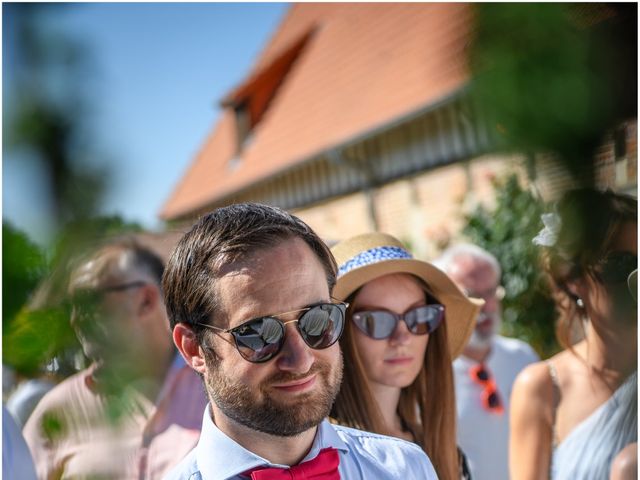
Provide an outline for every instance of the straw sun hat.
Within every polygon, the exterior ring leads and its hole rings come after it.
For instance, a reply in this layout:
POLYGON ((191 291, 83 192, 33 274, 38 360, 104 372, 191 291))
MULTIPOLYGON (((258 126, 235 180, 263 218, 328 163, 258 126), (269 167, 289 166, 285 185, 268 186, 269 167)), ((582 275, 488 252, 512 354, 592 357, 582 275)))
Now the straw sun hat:
POLYGON ((399 240, 390 235, 382 233, 367 233, 350 238, 335 245, 331 250, 335 257, 338 265, 338 279, 332 295, 338 300, 343 301, 359 288, 370 281, 385 275, 397 273, 409 273, 421 279, 429 286, 430 291, 445 307, 445 319, 451 356, 455 359, 462 351, 474 328, 476 318, 484 301, 466 297, 447 275, 432 264, 415 259, 399 240))

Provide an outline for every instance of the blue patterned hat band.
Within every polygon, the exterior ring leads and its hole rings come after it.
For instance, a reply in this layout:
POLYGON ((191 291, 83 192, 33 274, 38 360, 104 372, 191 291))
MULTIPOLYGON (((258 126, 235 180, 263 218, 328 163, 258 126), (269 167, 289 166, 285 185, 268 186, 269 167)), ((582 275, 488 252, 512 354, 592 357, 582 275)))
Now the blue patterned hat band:
POLYGON ((341 276, 356 268, 358 268, 383 261, 402 259, 410 259, 414 257, 406 250, 400 247, 390 246, 382 246, 373 248, 360 253, 347 261, 338 268, 338 276, 341 276))

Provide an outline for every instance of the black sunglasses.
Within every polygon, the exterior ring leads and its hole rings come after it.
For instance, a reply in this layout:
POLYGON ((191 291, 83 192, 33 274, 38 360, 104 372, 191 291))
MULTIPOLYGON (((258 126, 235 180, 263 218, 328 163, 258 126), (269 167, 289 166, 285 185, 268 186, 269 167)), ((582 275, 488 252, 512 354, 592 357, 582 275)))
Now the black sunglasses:
POLYGON ((596 266, 596 274, 601 283, 608 285, 613 285, 626 282, 629 276, 638 266, 637 256, 629 252, 615 251, 606 255, 596 266))
POLYGON ((444 317, 445 307, 440 304, 431 304, 418 307, 410 310, 401 315, 396 314, 388 311, 362 311, 354 313, 352 317, 354 323, 361 331, 371 338, 379 340, 389 338, 395 330, 400 320, 405 322, 409 331, 413 334, 418 335, 423 335, 431 333, 436 330, 442 322, 444 317))
POLYGON ((299 333, 305 342, 310 348, 318 350, 328 348, 337 342, 343 332, 345 315, 348 304, 344 303, 321 303, 301 309, 274 315, 269 315, 248 320, 240 325, 230 329, 224 329, 206 324, 198 323, 198 325, 232 335, 239 353, 246 360, 253 363, 261 363, 269 360, 278 354, 284 345, 285 333, 285 326, 290 323, 296 322, 299 333), (277 318, 281 316, 301 312, 300 316, 296 319, 283 322, 277 318))

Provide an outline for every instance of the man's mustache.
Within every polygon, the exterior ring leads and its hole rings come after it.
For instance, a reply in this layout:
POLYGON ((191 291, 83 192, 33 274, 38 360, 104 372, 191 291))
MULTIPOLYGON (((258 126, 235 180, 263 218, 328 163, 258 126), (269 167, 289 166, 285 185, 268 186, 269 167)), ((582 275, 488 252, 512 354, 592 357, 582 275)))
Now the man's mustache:
POLYGON ((330 369, 329 365, 324 362, 320 362, 316 361, 312 366, 306 373, 300 374, 295 374, 287 372, 279 372, 268 378, 265 383, 286 383, 295 381, 303 379, 313 374, 319 373, 325 371, 329 371, 330 369))

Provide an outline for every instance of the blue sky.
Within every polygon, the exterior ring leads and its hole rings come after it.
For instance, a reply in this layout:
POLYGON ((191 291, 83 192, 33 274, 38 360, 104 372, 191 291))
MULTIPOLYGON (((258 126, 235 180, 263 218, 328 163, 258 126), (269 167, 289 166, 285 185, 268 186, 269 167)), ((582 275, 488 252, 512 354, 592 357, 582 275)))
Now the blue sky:
MULTIPOLYGON (((97 72, 85 87, 91 93, 90 100, 93 113, 90 124, 91 135, 114 175, 110 193, 104 204, 104 213, 119 213, 126 219, 140 222, 149 229, 158 230, 161 225, 156 215, 214 125, 219 113, 218 100, 246 75, 266 42, 271 37, 289 7, 285 3, 88 3, 66 5, 50 17, 55 28, 82 42, 91 54, 91 61, 97 72)), ((9 152, 3 160, 3 216, 41 242, 48 232, 46 197, 38 194, 42 190, 35 170, 27 159, 14 159, 9 152)), ((4 88, 10 85, 11 71, 3 71, 4 88)))

